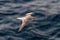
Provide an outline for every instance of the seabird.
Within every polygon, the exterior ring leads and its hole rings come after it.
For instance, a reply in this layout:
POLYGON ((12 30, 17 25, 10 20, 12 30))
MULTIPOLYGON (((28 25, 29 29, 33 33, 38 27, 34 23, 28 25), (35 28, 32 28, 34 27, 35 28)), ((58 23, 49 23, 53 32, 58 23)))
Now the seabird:
POLYGON ((28 19, 34 20, 33 19, 32 15, 31 17, 32 12, 30 13, 28 13, 23 17, 16 18, 22 21, 22 24, 20 26, 18 31, 21 31, 29 20, 28 19))

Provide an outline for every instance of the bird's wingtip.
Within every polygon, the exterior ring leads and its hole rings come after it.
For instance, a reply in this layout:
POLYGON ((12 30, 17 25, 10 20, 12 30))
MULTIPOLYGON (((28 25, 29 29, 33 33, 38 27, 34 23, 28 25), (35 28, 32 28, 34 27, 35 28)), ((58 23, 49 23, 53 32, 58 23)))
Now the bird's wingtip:
POLYGON ((18 18, 16 19, 20 19, 22 18, 18 18))
POLYGON ((27 14, 32 14, 34 12, 31 12, 27 14))

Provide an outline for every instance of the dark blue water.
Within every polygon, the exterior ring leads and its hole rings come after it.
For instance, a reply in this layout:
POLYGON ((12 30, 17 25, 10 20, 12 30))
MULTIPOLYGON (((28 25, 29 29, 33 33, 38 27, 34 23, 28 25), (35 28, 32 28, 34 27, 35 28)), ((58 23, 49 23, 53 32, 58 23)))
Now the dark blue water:
POLYGON ((60 1, 58 0, 0 0, 0 40, 60 40, 60 8, 59 10, 60 7, 60 3, 59 5, 60 1), (18 17, 22 17, 26 15, 26 13, 28 13, 29 12, 33 12, 32 16, 36 18, 37 19, 31 22, 26 25, 25 26, 19 33, 18 31, 19 27, 21 24, 22 23, 21 20, 17 20, 18 17))

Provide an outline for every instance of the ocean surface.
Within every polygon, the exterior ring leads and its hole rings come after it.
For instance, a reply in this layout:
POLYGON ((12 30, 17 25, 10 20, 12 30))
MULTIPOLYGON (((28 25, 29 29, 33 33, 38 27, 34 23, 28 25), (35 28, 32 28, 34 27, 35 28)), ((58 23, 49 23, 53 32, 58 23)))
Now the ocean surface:
POLYGON ((0 40, 60 40, 60 0, 0 0, 0 40), (33 12, 32 16, 36 18, 36 20, 32 21, 31 22, 26 24, 24 28, 19 32, 18 31, 19 28, 22 23, 21 20, 17 20, 18 17, 22 17, 26 15, 26 13, 28 13, 29 12, 33 12))

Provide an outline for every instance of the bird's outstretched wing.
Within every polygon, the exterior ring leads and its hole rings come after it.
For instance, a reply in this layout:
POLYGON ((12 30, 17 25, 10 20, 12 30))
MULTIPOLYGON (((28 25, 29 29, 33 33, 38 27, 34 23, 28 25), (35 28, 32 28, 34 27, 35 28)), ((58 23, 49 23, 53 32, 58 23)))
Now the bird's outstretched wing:
POLYGON ((20 26, 18 31, 21 31, 24 27, 26 23, 25 22, 27 21, 23 20, 22 19, 22 24, 20 26))
POLYGON ((18 18, 16 19, 22 20, 22 18, 18 18))

